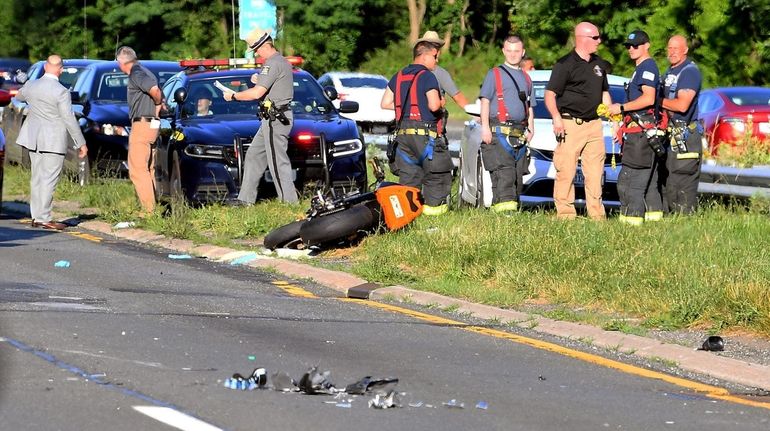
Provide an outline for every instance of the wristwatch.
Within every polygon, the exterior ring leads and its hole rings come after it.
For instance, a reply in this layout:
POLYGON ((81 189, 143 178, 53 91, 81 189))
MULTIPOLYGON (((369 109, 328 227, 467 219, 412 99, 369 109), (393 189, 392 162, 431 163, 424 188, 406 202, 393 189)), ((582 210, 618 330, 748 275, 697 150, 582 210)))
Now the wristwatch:
POLYGON ((620 110, 621 112, 625 112, 624 106, 622 103, 620 106, 620 110))
POLYGON ((238 94, 234 92, 231 97, 231 101, 237 101, 236 94, 238 94))

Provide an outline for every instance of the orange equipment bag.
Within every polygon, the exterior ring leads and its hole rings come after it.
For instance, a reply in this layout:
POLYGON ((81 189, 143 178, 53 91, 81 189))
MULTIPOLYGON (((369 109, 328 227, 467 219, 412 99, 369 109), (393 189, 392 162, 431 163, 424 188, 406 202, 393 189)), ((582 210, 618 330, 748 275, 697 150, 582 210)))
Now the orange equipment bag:
POLYGON ((421 214, 423 209, 423 199, 420 190, 414 187, 397 184, 389 184, 380 187, 374 191, 377 200, 381 207, 386 227, 392 231, 402 228, 411 222, 421 214))

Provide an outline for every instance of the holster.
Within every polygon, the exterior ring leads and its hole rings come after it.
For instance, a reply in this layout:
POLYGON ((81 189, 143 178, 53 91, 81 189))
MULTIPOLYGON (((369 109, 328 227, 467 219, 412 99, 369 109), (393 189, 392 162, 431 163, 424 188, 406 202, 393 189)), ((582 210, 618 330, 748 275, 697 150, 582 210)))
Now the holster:
POLYGON ((395 163, 396 153, 398 143, 396 139, 397 134, 394 132, 388 136, 387 140, 386 155, 389 163, 395 163))

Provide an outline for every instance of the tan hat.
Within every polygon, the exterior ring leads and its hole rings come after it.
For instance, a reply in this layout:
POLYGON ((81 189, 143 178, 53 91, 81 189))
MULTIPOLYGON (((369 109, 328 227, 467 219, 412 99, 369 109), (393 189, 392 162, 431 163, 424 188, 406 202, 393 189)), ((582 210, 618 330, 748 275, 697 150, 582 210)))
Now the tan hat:
POLYGON ((434 31, 426 31, 421 38, 418 39, 415 43, 415 45, 421 42, 427 42, 435 44, 442 47, 445 43, 443 39, 439 37, 438 33, 434 31))
POLYGON ((259 48, 265 43, 272 40, 270 33, 258 28, 255 28, 247 35, 245 40, 248 46, 250 51, 255 51, 259 48))

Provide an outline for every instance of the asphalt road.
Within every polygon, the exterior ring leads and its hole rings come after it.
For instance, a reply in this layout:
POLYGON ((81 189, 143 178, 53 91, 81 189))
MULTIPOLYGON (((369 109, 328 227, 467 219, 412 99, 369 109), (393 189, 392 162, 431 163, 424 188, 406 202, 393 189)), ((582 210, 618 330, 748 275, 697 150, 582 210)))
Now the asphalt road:
POLYGON ((0 430, 252 430, 256 429, 317 430, 371 429, 418 430, 595 430, 599 429, 766 430, 770 425, 770 410, 716 400, 669 383, 611 369, 508 340, 471 332, 401 313, 339 298, 339 293, 307 283, 281 279, 274 275, 198 259, 170 260, 167 252, 70 233, 52 233, 32 228, 9 219, 1 219, 0 230, 0 430), (331 372, 331 378, 340 388, 367 375, 399 377, 398 390, 404 393, 401 408, 380 410, 367 407, 370 396, 355 397, 349 405, 336 403, 333 396, 278 392, 272 390, 238 391, 224 388, 222 381, 236 372, 246 374, 258 365, 266 368, 269 375, 281 369, 297 379, 312 365, 331 372), (452 399, 465 404, 463 410, 442 405, 452 399), (70 268, 55 268, 55 261, 69 260, 70 268), (488 404, 488 409, 475 408, 479 400, 488 404))

